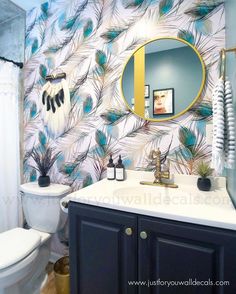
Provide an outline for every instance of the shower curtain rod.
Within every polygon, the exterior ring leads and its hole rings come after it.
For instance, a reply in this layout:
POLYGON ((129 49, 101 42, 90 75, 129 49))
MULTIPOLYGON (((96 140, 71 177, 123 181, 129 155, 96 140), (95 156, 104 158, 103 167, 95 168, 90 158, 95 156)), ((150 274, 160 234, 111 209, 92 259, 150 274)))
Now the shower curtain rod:
POLYGON ((8 59, 4 57, 1 57, 0 55, 0 60, 1 60, 5 61, 10 62, 21 68, 23 68, 23 63, 13 61, 13 60, 8 59))
POLYGON ((236 47, 232 47, 232 48, 225 49, 225 48, 221 50, 221 76, 223 79, 224 80, 225 80, 226 74, 226 53, 233 52, 235 52, 236 54, 236 47))

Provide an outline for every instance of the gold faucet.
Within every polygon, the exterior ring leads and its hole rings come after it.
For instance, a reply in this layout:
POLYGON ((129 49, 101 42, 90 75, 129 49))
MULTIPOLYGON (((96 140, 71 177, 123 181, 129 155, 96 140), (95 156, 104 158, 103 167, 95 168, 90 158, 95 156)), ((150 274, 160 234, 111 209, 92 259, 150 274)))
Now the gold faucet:
POLYGON ((157 151, 152 151, 150 156, 152 160, 156 160, 156 168, 154 172, 154 174, 155 178, 154 183, 162 183, 162 178, 168 179, 170 178, 169 165, 169 159, 168 162, 168 170, 166 171, 162 171, 161 166, 161 153, 159 148, 158 147, 157 151))
POLYGON ((171 161, 167 160, 167 169, 166 171, 162 171, 161 164, 161 152, 159 148, 155 151, 153 150, 150 155, 151 159, 156 161, 155 163, 156 169, 155 167, 154 175, 155 179, 154 182, 149 182, 141 181, 140 184, 146 185, 161 186, 166 187, 175 188, 179 187, 175 184, 171 183, 164 183, 163 184, 162 179, 170 179, 170 162, 171 161))

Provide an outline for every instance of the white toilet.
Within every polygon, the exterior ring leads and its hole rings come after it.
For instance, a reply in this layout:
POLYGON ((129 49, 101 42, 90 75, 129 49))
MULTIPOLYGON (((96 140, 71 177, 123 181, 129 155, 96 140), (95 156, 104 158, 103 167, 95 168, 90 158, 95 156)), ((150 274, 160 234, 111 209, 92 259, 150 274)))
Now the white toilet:
POLYGON ((70 187, 64 185, 52 184, 48 187, 43 188, 39 187, 37 183, 29 183, 21 185, 22 204, 25 217, 30 229, 16 228, 0 234, 0 294, 38 294, 46 282, 47 278, 45 269, 50 257, 50 234, 55 233, 65 225, 67 218, 67 214, 62 211, 60 207, 60 200, 70 192, 70 187))

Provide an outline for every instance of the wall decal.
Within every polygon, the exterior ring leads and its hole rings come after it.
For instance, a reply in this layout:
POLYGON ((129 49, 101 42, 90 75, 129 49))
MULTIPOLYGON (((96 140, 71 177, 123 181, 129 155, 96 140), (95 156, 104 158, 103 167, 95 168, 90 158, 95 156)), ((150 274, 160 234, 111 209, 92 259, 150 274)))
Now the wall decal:
MULTIPOLYGON (((219 50, 224 47, 225 37, 224 6, 221 1, 215 1, 213 6, 205 1, 185 0, 161 1, 145 0, 141 1, 125 0, 114 0, 92 1, 84 0, 60 1, 52 0, 30 11, 27 18, 25 76, 24 120, 25 152, 44 144, 46 140, 60 154, 50 173, 52 182, 71 185, 74 190, 87 186, 105 177, 106 166, 111 152, 116 163, 119 154, 121 154, 126 168, 151 170, 149 155, 150 151, 159 147, 162 153, 168 152, 172 172, 191 174, 196 173, 198 159, 210 160, 210 146, 206 144, 204 130, 206 121, 211 120, 212 112, 210 99, 212 88, 218 76, 218 66, 219 50), (136 48, 153 37, 175 36, 188 41, 198 49, 204 60, 207 71, 207 83, 199 103, 178 119, 161 123, 147 122, 130 113, 127 109, 120 93, 120 78, 125 62, 136 48), (69 84, 71 108, 64 131, 55 137, 44 122, 40 102, 46 75, 58 68, 67 73, 67 80, 69 84)), ((30 167, 30 159, 24 158, 24 177, 26 182, 36 179, 35 171, 30 167)))

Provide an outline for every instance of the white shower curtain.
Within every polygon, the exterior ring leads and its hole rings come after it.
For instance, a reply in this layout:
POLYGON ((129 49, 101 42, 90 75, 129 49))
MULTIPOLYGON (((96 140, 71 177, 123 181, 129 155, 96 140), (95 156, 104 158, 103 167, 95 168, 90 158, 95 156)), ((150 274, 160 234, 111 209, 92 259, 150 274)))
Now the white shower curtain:
POLYGON ((10 62, 5 62, 0 60, 0 233, 20 225, 20 220, 21 216, 19 191, 20 177, 20 158, 19 135, 19 68, 10 62))

